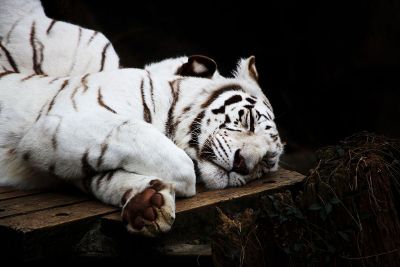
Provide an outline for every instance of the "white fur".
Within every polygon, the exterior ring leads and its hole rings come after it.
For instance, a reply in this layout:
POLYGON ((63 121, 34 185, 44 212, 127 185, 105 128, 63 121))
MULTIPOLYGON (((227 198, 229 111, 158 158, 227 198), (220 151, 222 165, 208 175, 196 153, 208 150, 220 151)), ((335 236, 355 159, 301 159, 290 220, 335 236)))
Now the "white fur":
MULTIPOLYGON (((80 75, 87 73, 94 73, 103 70, 110 70, 119 68, 119 58, 109 41, 103 34, 68 23, 53 20, 48 18, 44 13, 43 9, 39 0, 0 0, 1 11, 0 12, 0 36, 2 36, 1 44, 10 52, 19 72, 26 73, 35 73, 34 66, 34 49, 36 54, 36 60, 39 61, 43 59, 42 70, 44 74, 58 77, 80 75), (102 63, 103 54, 106 56, 102 63), (52 23, 53 24, 49 32, 48 30, 52 23), (42 45, 46 46, 42 49, 42 45)), ((0 69, 7 70, 14 70, 5 54, 4 50, 0 49, 0 69)))
MULTIPOLYGON (((17 64, 19 73, 9 73, 13 68, 3 49, 0 59, 0 65, 5 71, 0 73, 0 184, 29 188, 35 188, 54 185, 62 181, 72 183, 94 195, 105 203, 122 206, 121 198, 130 189, 130 199, 148 187, 151 180, 157 179, 166 182, 168 190, 160 191, 166 204, 157 212, 165 212, 170 219, 163 221, 160 216, 155 222, 161 226, 160 231, 168 231, 175 216, 174 195, 189 197, 195 194, 195 162, 199 173, 198 179, 211 189, 242 185, 266 172, 276 170, 283 148, 275 125, 273 112, 267 99, 249 71, 250 58, 240 60, 234 78, 224 78, 216 71, 211 79, 177 76, 177 70, 188 61, 187 57, 166 60, 148 65, 143 69, 118 69, 118 57, 109 44, 106 55, 102 60, 108 40, 99 33, 88 45, 93 32, 68 23, 56 22, 48 35, 47 30, 51 22, 44 14, 40 5, 35 1, 37 8, 30 4, 20 10, 13 22, 9 16, 0 16, 2 46, 8 50, 17 64), (38 73, 34 66, 31 34, 33 22, 35 27, 34 43, 43 45, 42 73, 38 73), (239 150, 249 170, 247 175, 234 171, 235 152, 239 150), (241 100, 226 105, 233 96, 241 100), (98 71, 104 61, 103 72, 98 71), (239 119, 240 109, 244 113, 239 119)), ((141 233, 151 235, 158 231, 153 224, 149 222, 141 233)), ((18 9, 11 0, 1 0, 9 9, 18 9)), ((206 66, 195 64, 195 71, 202 72, 206 66)), ((128 226, 128 231, 137 232, 132 227, 128 226)), ((254 64, 250 70, 256 71, 254 64)))

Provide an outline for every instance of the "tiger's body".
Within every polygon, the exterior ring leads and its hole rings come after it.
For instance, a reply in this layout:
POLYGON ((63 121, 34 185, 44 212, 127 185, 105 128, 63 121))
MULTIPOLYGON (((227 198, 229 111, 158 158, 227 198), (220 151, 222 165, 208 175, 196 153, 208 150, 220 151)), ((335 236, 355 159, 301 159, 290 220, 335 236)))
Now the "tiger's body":
MULTIPOLYGON (((44 13, 23 24, 7 27, 12 30, 9 46, 5 43, 7 39, 1 29, 3 50, 2 65, 5 70, 0 75, 0 184, 29 188, 50 186, 61 181, 72 183, 106 203, 122 207, 122 217, 130 232, 152 235, 169 230, 175 218, 175 195, 189 197, 195 194, 196 179, 211 189, 242 185, 266 172, 276 170, 283 148, 277 131, 271 106, 258 84, 254 57, 241 60, 233 78, 226 78, 219 75, 213 61, 204 57, 185 57, 167 60, 150 65, 143 69, 118 69, 118 57, 107 62, 107 56, 102 60, 104 48, 94 55, 80 54, 80 41, 69 49, 79 51, 69 52, 66 67, 57 67, 61 62, 51 60, 54 54, 63 53, 56 50, 46 57, 46 43, 38 37, 50 27, 35 28, 42 23, 44 13), (21 57, 15 52, 35 54, 35 43, 42 43, 43 49, 41 57, 21 57), (32 43, 13 47, 11 43, 32 38, 32 30, 36 34, 32 43), (29 29, 28 38, 22 32, 29 29), (97 60, 100 64, 86 64, 97 60)), ((61 28, 61 22, 55 22, 50 30, 56 36, 57 23, 61 28)), ((111 54, 116 52, 106 44, 111 54)), ((46 39, 50 44, 52 39, 46 39)))

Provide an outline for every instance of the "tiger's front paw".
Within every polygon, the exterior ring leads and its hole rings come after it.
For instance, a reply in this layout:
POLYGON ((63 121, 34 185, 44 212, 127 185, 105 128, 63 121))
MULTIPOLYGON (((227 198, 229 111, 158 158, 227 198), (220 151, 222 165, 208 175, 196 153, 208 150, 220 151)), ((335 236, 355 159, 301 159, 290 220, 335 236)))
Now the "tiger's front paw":
POLYGON ((162 182, 158 180, 152 180, 149 187, 142 192, 130 198, 124 206, 122 212, 122 219, 127 228, 128 231, 132 233, 136 233, 154 237, 160 233, 163 233, 169 231, 175 219, 175 196, 173 186, 162 182))

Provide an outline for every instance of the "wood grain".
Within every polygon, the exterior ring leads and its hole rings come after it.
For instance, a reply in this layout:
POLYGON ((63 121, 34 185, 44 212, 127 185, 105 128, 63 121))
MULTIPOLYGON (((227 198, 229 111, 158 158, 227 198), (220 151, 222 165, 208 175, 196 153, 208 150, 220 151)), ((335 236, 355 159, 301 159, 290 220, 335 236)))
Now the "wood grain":
MULTIPOLYGON (((0 237, 10 242, 0 242, 0 248, 10 259, 21 260, 51 257, 65 253, 73 253, 77 247, 81 248, 82 240, 88 239, 91 247, 94 240, 106 240, 103 232, 107 232, 107 240, 112 239, 115 244, 120 244, 122 237, 126 238, 126 244, 137 244, 131 241, 131 236, 127 233, 120 220, 120 209, 106 205, 76 191, 55 192, 21 191, 11 188, 0 188, 0 237)), ((214 219, 213 210, 216 205, 230 209, 235 207, 239 208, 251 206, 255 199, 264 194, 278 192, 286 189, 303 180, 304 176, 294 172, 282 169, 277 172, 266 176, 241 187, 210 191, 204 191, 204 187, 198 186, 197 193, 193 198, 177 199, 176 203, 177 219, 169 235, 165 235, 166 241, 170 239, 176 243, 179 238, 183 240, 193 235, 198 239, 206 235, 210 229, 206 227, 212 225, 214 219)), ((178 246, 174 254, 190 253, 194 251, 199 252, 199 248, 203 249, 205 254, 209 254, 209 247, 185 246, 178 246)), ((133 250, 145 251, 150 248, 140 243, 139 248, 135 245, 133 250)), ((109 251, 113 251, 117 248, 112 246, 109 251)), ((101 243, 101 248, 106 244, 101 243)))
MULTIPOLYGON (((27 232, 39 229, 47 228, 90 218, 101 216, 106 220, 120 221, 120 210, 114 207, 108 206, 96 201, 87 200, 85 196, 65 193, 42 193, 38 191, 7 191, 11 188, 6 188, 4 192, 0 194, 0 226, 4 226, 18 231, 27 232)), ((237 199, 256 195, 265 192, 272 192, 275 190, 281 190, 288 186, 295 184, 303 180, 304 176, 296 172, 280 169, 280 170, 248 184, 242 187, 210 191, 203 191, 190 198, 176 200, 176 213, 180 214, 185 212, 207 207, 237 199)))
POLYGON ((0 226, 4 226, 13 230, 25 233, 41 229, 64 225, 76 221, 86 220, 98 216, 113 212, 117 210, 115 207, 108 206, 96 201, 87 201, 81 203, 39 211, 18 216, 7 217, 0 219, 0 226))
POLYGON ((0 194, 9 192, 14 191, 16 191, 16 189, 12 187, 0 187, 0 194))
POLYGON ((26 196, 31 195, 42 193, 40 191, 32 190, 13 190, 11 191, 5 192, 0 194, 0 201, 10 199, 26 196))
POLYGON ((40 194, 32 195, 21 197, 8 199, 6 200, 0 201, 0 218, 24 214, 31 212, 52 208, 81 202, 85 200, 88 200, 88 196, 80 195, 79 196, 71 194, 61 193, 44 193, 40 194))
MULTIPOLYGON (((184 199, 178 199, 176 202, 176 213, 178 214, 197 209, 211 206, 232 200, 251 196, 259 194, 263 192, 272 192, 276 190, 282 190, 286 187, 293 185, 303 180, 304 176, 296 172, 283 169, 281 169, 276 172, 266 175, 260 179, 253 181, 242 187, 209 191, 205 191, 197 194, 193 197, 184 199)), ((119 221, 121 220, 119 212, 102 217, 106 220, 119 221)))

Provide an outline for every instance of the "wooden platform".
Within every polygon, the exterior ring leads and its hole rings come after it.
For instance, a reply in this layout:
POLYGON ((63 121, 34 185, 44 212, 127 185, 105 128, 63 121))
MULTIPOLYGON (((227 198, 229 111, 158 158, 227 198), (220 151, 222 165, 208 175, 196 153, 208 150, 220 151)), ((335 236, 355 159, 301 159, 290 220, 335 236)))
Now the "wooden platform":
MULTIPOLYGON (((142 238, 132 236, 125 232, 120 221, 120 212, 117 208, 103 204, 75 190, 69 190, 61 192, 21 191, 6 187, 0 187, 0 250, 9 258, 15 258, 19 260, 32 260, 50 256, 55 257, 59 255, 95 254, 92 250, 104 250, 104 238, 112 241, 113 245, 107 244, 107 250, 113 251, 113 246, 118 246, 115 242, 121 238, 125 241, 136 243, 133 240, 142 238), (98 239, 102 239, 100 246, 98 239)), ((239 188, 233 188, 221 190, 199 192, 196 196, 186 199, 178 199, 176 204, 177 216, 175 224, 172 231, 161 238, 165 240, 172 238, 176 240, 183 239, 191 232, 199 234, 210 225, 210 216, 214 211, 216 206, 232 209, 252 206, 246 203, 262 194, 274 193, 278 190, 284 190, 302 181, 305 177, 292 171, 282 169, 277 172, 239 188)), ((110 251, 100 251, 98 255, 103 255, 110 251)))

